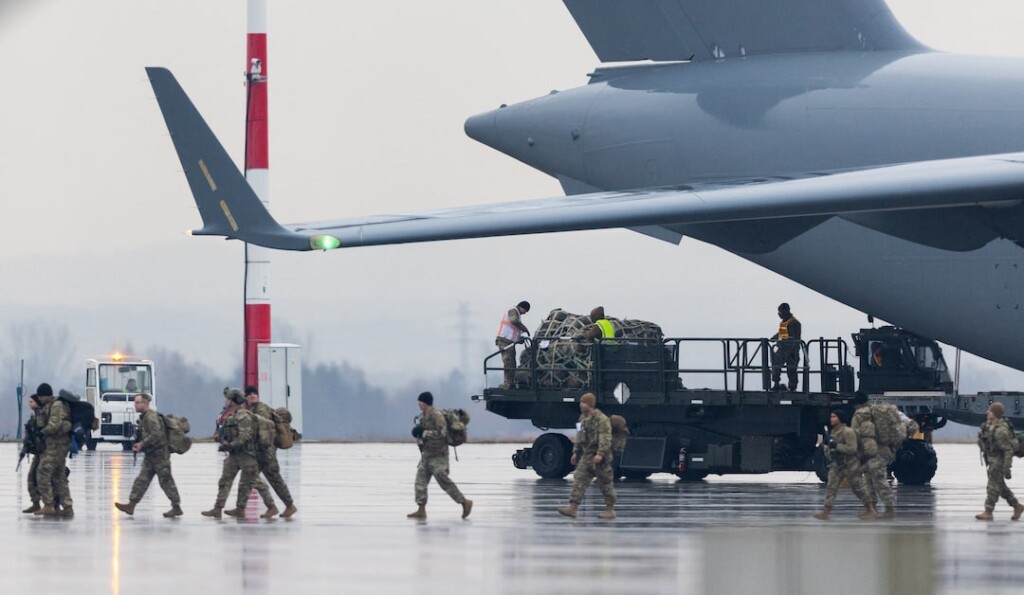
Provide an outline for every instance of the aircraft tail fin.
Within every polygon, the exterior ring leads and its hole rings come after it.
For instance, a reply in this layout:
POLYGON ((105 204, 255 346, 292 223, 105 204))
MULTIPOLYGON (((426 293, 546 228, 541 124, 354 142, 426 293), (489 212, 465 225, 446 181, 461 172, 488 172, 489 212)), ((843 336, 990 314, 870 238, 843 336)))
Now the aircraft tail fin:
POLYGON ((312 250, 308 236, 285 229, 275 221, 255 193, 170 71, 160 67, 147 67, 146 70, 189 185, 203 221, 203 227, 192 234, 223 236, 275 248, 298 250, 312 250))
POLYGON ((783 52, 899 50, 921 51, 926 49, 905 31, 882 0, 638 0, 627 2, 620 0, 564 0, 565 4, 597 55, 604 62, 651 60, 655 61, 708 60, 783 52))

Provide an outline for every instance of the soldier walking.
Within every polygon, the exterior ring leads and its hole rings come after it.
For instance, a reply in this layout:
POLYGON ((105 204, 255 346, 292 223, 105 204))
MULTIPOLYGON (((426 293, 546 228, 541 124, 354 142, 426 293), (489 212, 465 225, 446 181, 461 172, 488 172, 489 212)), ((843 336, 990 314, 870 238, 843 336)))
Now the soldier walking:
POLYGON ((875 518, 877 514, 865 484, 858 456, 858 441, 856 432, 846 425, 847 412, 840 410, 833 410, 830 415, 831 435, 828 449, 830 462, 827 485, 827 490, 823 508, 820 512, 814 514, 815 519, 829 520, 835 497, 843 480, 847 480, 853 492, 864 504, 865 510, 860 514, 860 518, 866 520, 875 518))
POLYGON ((1014 509, 1011 519, 1015 521, 1021 518, 1024 508, 1006 484, 1006 480, 1011 478, 1011 470, 1014 453, 1014 432, 1004 418, 1005 410, 1003 404, 997 402, 991 404, 988 409, 986 420, 981 426, 978 441, 985 462, 988 467, 988 479, 984 512, 976 515, 975 519, 989 521, 993 520, 994 507, 1000 498, 1004 498, 1014 509))
POLYGON ((151 483, 154 476, 158 477, 159 485, 171 502, 172 508, 162 515, 167 518, 174 518, 182 515, 179 494, 171 472, 170 454, 164 420, 157 412, 151 409, 152 396, 140 392, 133 400, 135 411, 140 414, 137 428, 138 440, 131 448, 136 453, 142 452, 144 456, 142 467, 133 485, 127 504, 115 502, 114 507, 132 516, 136 506, 141 500, 151 483))
POLYGON ((576 466, 574 474, 574 483, 569 505, 557 510, 562 515, 575 518, 580 504, 587 489, 595 477, 604 498, 605 510, 598 514, 599 518, 609 520, 615 518, 614 505, 616 501, 616 494, 613 481, 612 429, 608 417, 596 407, 596 395, 588 392, 581 396, 579 403, 581 414, 571 463, 576 466))
POLYGON ((508 389, 513 387, 517 365, 516 361, 515 344, 519 343, 523 334, 529 335, 529 329, 521 322, 521 316, 530 311, 530 304, 526 301, 522 301, 515 306, 509 309, 503 317, 498 329, 495 344, 500 351, 504 369, 504 381, 500 388, 508 389))
MULTIPOLYGON (((225 389, 226 414, 220 430, 218 451, 228 453, 222 468, 222 474, 218 483, 218 492, 214 507, 209 510, 200 512, 204 516, 220 519, 225 514, 243 519, 249 493, 258 479, 259 470, 256 455, 255 436, 254 429, 255 423, 254 414, 244 408, 245 396, 240 389, 225 389), (235 509, 223 510, 235 476, 241 470, 235 509)), ((273 502, 271 498, 267 508, 273 507, 273 502)))
POLYGON ((421 452, 421 457, 416 473, 414 494, 418 510, 407 515, 408 518, 426 519, 427 488, 431 478, 436 479, 437 483, 454 501, 462 506, 462 519, 467 518, 472 510, 473 501, 465 497, 449 476, 449 459, 446 422, 442 413, 433 407, 433 395, 429 392, 423 392, 418 396, 417 403, 421 412, 420 423, 413 428, 412 435, 417 439, 421 452))
POLYGON ((854 398, 855 408, 851 426, 857 435, 858 456, 861 463, 870 499, 876 506, 880 498, 886 507, 880 517, 890 519, 895 517, 895 505, 893 491, 888 481, 888 467, 894 457, 891 447, 878 440, 877 426, 874 422, 867 394, 858 390, 854 398))
POLYGON ((41 495, 38 487, 37 476, 41 455, 44 450, 44 442, 36 424, 36 412, 43 407, 37 395, 33 394, 29 399, 29 404, 32 414, 25 424, 23 442, 23 454, 32 457, 28 471, 27 482, 28 491, 32 504, 21 512, 28 514, 34 513, 42 509, 40 505, 41 495))
POLYGON ((70 413, 66 404, 54 397, 51 386, 43 382, 37 389, 37 397, 44 406, 35 413, 36 425, 43 438, 44 446, 36 473, 36 484, 43 507, 33 513, 40 516, 70 518, 74 516, 73 504, 68 485, 66 473, 66 460, 70 451, 70 413), (56 506, 59 500, 61 509, 56 506))
MULTIPOLYGON (((291 493, 281 474, 279 464, 276 453, 277 449, 272 438, 268 447, 258 446, 257 461, 259 470, 266 478, 270 485, 285 505, 285 510, 281 514, 282 518, 289 518, 297 512, 291 493)), ((245 391, 247 407, 254 414, 270 420, 276 424, 277 416, 271 407, 261 401, 257 389, 253 386, 248 386, 245 391)), ((271 499, 271 504, 261 518, 270 519, 278 514, 278 510, 271 499)))
POLYGON ((801 338, 801 323, 792 315, 789 303, 783 303, 779 305, 777 313, 781 321, 777 332, 769 339, 777 342, 772 355, 772 371, 773 391, 779 391, 783 390, 781 383, 781 371, 784 364, 786 368, 789 391, 796 391, 798 384, 798 367, 800 358, 801 338))

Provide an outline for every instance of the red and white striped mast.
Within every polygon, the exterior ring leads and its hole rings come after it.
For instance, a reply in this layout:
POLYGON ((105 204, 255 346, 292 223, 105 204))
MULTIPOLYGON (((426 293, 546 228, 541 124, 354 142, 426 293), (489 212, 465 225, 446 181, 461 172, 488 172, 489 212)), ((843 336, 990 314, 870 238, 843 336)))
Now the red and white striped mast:
MULTIPOLYGON (((245 176, 248 182, 265 207, 269 210, 269 158, 268 135, 267 48, 267 19, 266 0, 247 0, 247 8, 246 133, 245 176)), ((271 342, 271 305, 269 288, 270 250, 262 247, 246 244, 245 249, 244 371, 244 385, 258 386, 258 345, 271 342)))

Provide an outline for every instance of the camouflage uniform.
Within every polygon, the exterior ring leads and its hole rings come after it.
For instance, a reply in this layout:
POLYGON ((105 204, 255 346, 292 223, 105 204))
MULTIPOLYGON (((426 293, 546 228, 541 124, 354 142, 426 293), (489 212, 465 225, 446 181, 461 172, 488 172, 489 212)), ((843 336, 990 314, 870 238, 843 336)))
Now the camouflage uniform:
POLYGON ((68 485, 65 465, 70 449, 70 436, 71 426, 69 409, 65 403, 54 398, 35 414, 36 424, 45 440, 45 448, 41 455, 37 455, 36 485, 41 499, 45 505, 53 505, 59 501, 60 505, 67 507, 73 504, 68 485))
POLYGON ((131 503, 136 504, 142 499, 152 481, 153 477, 156 476, 162 489, 173 505, 180 505, 180 497, 171 472, 170 454, 168 446, 165 423, 156 411, 148 410, 140 416, 138 423, 139 440, 140 450, 144 455, 142 467, 133 485, 129 498, 131 503))
POLYGON ((858 448, 857 433, 851 428, 845 426, 832 432, 832 438, 837 446, 831 455, 831 461, 829 469, 826 495, 824 505, 827 510, 831 508, 842 481, 846 479, 856 496, 866 505, 871 503, 870 495, 864 481, 858 457, 858 448))
MULTIPOLYGON (((265 477, 274 491, 286 506, 294 505, 290 491, 281 474, 273 438, 271 438, 271 445, 267 447, 257 447, 257 459, 259 470, 265 477)), ((276 414, 270 406, 257 400, 254 404, 249 405, 249 409, 255 414, 272 421, 276 421, 276 414)))
MULTIPOLYGON (((495 340, 495 344, 500 351, 504 369, 504 377, 503 388, 513 388, 517 365, 516 360, 516 351, 513 342, 505 338, 498 336, 495 340)), ((526 327, 521 321, 521 316, 518 307, 515 306, 508 310, 506 316, 509 322, 521 331, 526 332, 526 327)))
POLYGON ((988 466, 988 479, 985 506, 986 511, 992 511, 1000 497, 1004 498, 1010 506, 1017 507, 1019 501, 1005 483, 1005 474, 1010 471, 1013 460, 1013 447, 1011 443, 1012 431, 1004 419, 1000 418, 991 423, 986 422, 981 425, 978 442, 988 466))
POLYGON ((866 404, 857 408, 852 418, 851 427, 857 434, 858 455, 860 460, 867 490, 872 502, 876 502, 880 499, 890 511, 895 505, 892 489, 888 482, 888 466, 893 462, 893 453, 891 447, 878 444, 876 427, 873 421, 870 405, 866 404))
POLYGON ((580 415, 579 426, 573 453, 577 460, 574 476, 574 484, 569 503, 578 506, 581 502, 586 490, 595 478, 604 497, 606 507, 611 508, 616 503, 616 494, 613 481, 613 455, 611 449, 612 440, 611 427, 608 417, 598 409, 593 409, 589 415, 580 415), (603 457, 601 463, 595 464, 593 460, 598 453, 603 457))
POLYGON ((419 440, 421 444, 421 459, 418 466, 415 482, 415 503, 423 507, 427 502, 427 488, 431 478, 436 479, 437 483, 455 502, 462 504, 467 501, 456 485, 449 477, 449 459, 447 437, 447 427, 443 413, 432 407, 423 414, 421 423, 423 433, 419 440))
MULTIPOLYGON (((253 413, 243 408, 239 408, 226 417, 222 426, 220 440, 222 449, 229 453, 223 464, 222 474, 218 484, 218 491, 215 507, 223 509, 236 474, 241 471, 236 501, 236 507, 244 509, 250 492, 258 479, 259 470, 256 452, 253 413)), ((267 506, 273 506, 272 498, 267 506)))

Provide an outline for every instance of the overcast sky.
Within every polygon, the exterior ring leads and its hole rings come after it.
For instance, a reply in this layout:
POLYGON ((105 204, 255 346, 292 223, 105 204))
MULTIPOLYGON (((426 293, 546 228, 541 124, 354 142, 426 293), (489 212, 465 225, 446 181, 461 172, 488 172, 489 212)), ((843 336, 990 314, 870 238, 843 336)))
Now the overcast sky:
MULTIPOLYGON (((39 0, 32 3, 0 0, 0 180, 2 184, 0 252, 0 323, 38 317, 69 326, 84 358, 130 342, 140 350, 158 344, 187 353, 219 369, 237 365, 241 351, 242 249, 239 243, 183 235, 201 223, 143 69, 157 64, 171 68, 237 161, 244 142, 245 1, 39 0)), ((465 137, 462 123, 470 114, 582 84, 598 61, 559 0, 477 0, 361 2, 288 2, 269 0, 269 47, 271 206, 279 221, 288 222, 560 195, 556 181, 465 137)), ((502 309, 526 297, 536 306, 526 321, 532 327, 554 306, 582 312, 602 303, 611 315, 654 320, 671 335, 764 335, 773 333, 775 305, 788 300, 810 336, 846 336, 863 323, 863 315, 714 247, 687 239, 679 248, 623 230, 274 255, 271 286, 275 318, 295 329, 274 340, 307 341, 313 360, 350 360, 384 379, 458 366, 457 309, 460 302, 470 303, 474 355, 491 343, 502 309), (598 284, 590 266, 598 267, 616 282, 598 284)), ((930 46, 956 52, 1024 55, 1024 6, 1017 0, 890 0, 892 9, 910 32, 930 46)), ((972 358, 969 364, 980 388, 1020 388, 1024 379, 972 358)))

